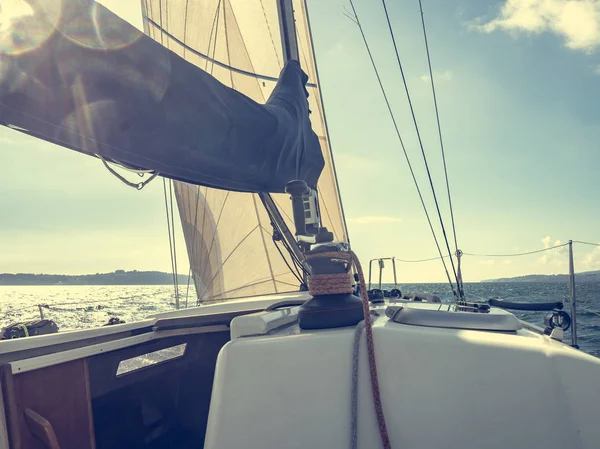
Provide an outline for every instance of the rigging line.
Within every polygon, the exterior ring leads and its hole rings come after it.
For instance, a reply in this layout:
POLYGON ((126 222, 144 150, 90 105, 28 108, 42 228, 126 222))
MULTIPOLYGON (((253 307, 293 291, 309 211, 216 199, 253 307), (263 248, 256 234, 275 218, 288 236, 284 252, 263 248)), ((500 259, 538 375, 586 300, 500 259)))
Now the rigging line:
MULTIPOLYGON (((286 240, 283 236, 283 232, 278 225, 271 212, 266 206, 264 199, 260 197, 274 232, 276 231, 282 238, 280 240, 290 256, 296 268, 296 273, 301 285, 305 284, 304 283, 302 274, 306 275, 308 274, 301 261, 298 259, 286 240)), ((261 228, 268 232, 265 228, 261 224, 261 228)), ((280 253, 285 262, 287 263, 284 256, 280 253)), ((273 241, 276 247, 278 246, 274 239, 273 241)), ((293 270, 291 274, 295 274, 293 270)), ((273 234, 270 235, 273 237, 273 234)))
POLYGON ((531 251, 519 253, 505 254, 479 254, 469 253, 463 252, 463 255, 479 257, 511 257, 529 255, 543 252, 551 250, 562 247, 568 246, 570 243, 566 243, 547 248, 531 251))
MULTIPOLYGON (((212 41, 213 33, 217 19, 220 6, 221 0, 219 0, 219 1, 216 8, 215 13, 211 27, 211 30, 209 36, 207 52, 206 57, 206 62, 205 66, 204 71, 208 71, 208 64, 212 61, 214 67, 214 53, 212 60, 210 57, 210 49, 212 41)), ((185 46, 184 42, 181 43, 185 46)), ((192 51, 191 47, 189 51, 192 51)))
MULTIPOLYGON (((242 39, 240 48, 244 48, 242 54, 244 54, 248 59, 247 63, 252 71, 251 73, 255 71, 254 65, 250 56, 250 53, 246 45, 246 40, 242 39)), ((261 75, 260 76, 256 75, 255 78, 257 81, 257 85, 259 88, 260 95, 263 101, 265 100, 264 92, 260 86, 259 79, 266 80, 267 78, 261 75)), ((232 8, 231 12, 231 16, 236 28, 241 33, 239 25, 234 11, 232 8)), ((238 69, 231 68, 231 70, 236 70, 240 73, 244 72, 238 69)), ((279 79, 275 78, 275 80, 277 83, 279 79)))
MULTIPOLYGON (((185 12, 183 13, 185 14, 183 32, 183 41, 185 45, 187 39, 187 34, 188 14, 189 0, 186 0, 185 12)), ((184 45, 183 50, 183 58, 186 59, 186 46, 184 45)), ((187 302, 187 297, 186 300, 187 302)))
POLYGON ((163 30, 162 11, 162 0, 159 2, 158 8, 159 6, 159 18, 161 33, 160 37, 161 39, 161 45, 164 46, 163 34, 163 30))
MULTIPOLYGON (((167 28, 169 28, 169 8, 165 1, 165 20, 167 24, 167 28)), ((170 49, 170 42, 167 38, 167 46, 166 44, 167 49, 170 49)), ((160 5, 161 3, 161 10, 162 8, 162 0, 161 0, 160 5)), ((161 20, 161 24, 162 26, 162 22, 161 20)))
MULTIPOLYGON (((222 0, 220 0, 217 4, 209 37, 207 48, 207 57, 204 71, 207 71, 209 62, 212 62, 210 73, 212 76, 215 64, 216 46, 217 42, 220 8, 222 0), (215 34, 212 60, 210 57, 210 49, 213 36, 213 30, 215 34)), ((194 233, 194 240, 197 233, 197 220, 198 204, 200 196, 200 187, 198 185, 196 201, 196 214, 193 231, 194 233)), ((204 227, 206 215, 206 196, 203 204, 204 206, 202 228, 202 232, 204 231, 204 227)), ((196 253, 195 242, 194 241, 193 246, 194 260, 196 253)), ((192 274, 192 261, 190 261, 189 274, 192 274)), ((229 57, 229 47, 227 42, 228 59, 229 64, 231 64, 229 57)), ((190 279, 188 274, 188 285, 187 290, 189 293, 189 287, 190 279)), ((186 307, 187 309, 188 294, 186 291, 186 307)), ((231 83, 233 88, 233 79, 231 73, 231 83)), ((204 253, 201 253, 201 260, 203 257, 204 253)), ((227 40, 227 28, 225 31, 227 40)), ((185 35, 183 45, 185 46, 185 35)), ((202 259, 199 265, 202 266, 202 259)), ((199 300, 197 297, 197 306, 199 300)), ((195 293, 198 297, 198 292, 195 293)), ((200 280, 202 283, 202 276, 200 280)))
MULTIPOLYGON (((386 18, 397 60, 410 109, 418 140, 433 196, 442 232, 448 253, 450 256, 452 254, 448 240, 443 220, 434 186, 423 145, 415 114, 406 79, 401 62, 398 49, 385 0, 382 0, 382 2, 386 18)), ((454 260, 450 257, 451 266, 460 292, 460 288, 459 281, 455 265, 454 260)))
POLYGON ((274 219, 269 210, 265 207, 270 223, 272 227, 272 231, 267 230, 264 226, 260 225, 262 229, 266 231, 273 239, 274 244, 280 252, 280 254, 286 264, 292 273, 299 281, 301 286, 304 282, 302 279, 302 274, 306 275, 307 273, 299 259, 296 257, 285 238, 283 238, 283 234, 281 230, 274 219), (284 256, 281 252, 275 239, 273 233, 276 232, 282 237, 280 241, 288 253, 293 263, 295 270, 294 270, 289 266, 287 261, 284 256))
MULTIPOLYGON (((267 207, 262 197, 260 197, 274 232, 276 231, 281 237, 281 241, 284 247, 288 252, 296 268, 297 278, 298 276, 301 286, 305 282, 302 280, 302 273, 307 274, 302 264, 298 259, 286 240, 283 236, 283 233, 279 227, 271 212, 267 207)), ((261 223, 261 228, 269 233, 269 231, 264 228, 261 223)), ((285 262, 287 263, 284 256, 280 253, 285 262)), ((278 246, 275 240, 273 239, 275 246, 278 246)), ((270 234, 272 238, 274 234, 270 234)), ((293 270, 291 274, 295 274, 293 270)))
POLYGON ((196 237, 198 233, 197 228, 198 209, 200 194, 200 187, 198 184, 196 194, 196 199, 195 214, 194 223, 192 231, 193 232, 191 253, 191 257, 190 264, 189 268, 187 285, 186 294, 186 307, 187 309, 188 301, 190 284, 190 280, 192 275, 192 264, 195 259, 196 253, 196 237))
POLYGON ((269 213, 271 223, 274 224, 277 230, 282 237, 281 242, 288 252, 290 256, 295 263, 299 272, 300 276, 302 277, 301 273, 306 276, 309 274, 305 267, 303 263, 297 256, 287 240, 284 238, 284 234, 281 228, 273 217, 269 213))
MULTIPOLYGON (((329 130, 325 112, 325 101, 320 86, 319 70, 316 61, 316 51, 314 45, 314 41, 312 37, 310 18, 308 13, 306 1, 300 2, 301 11, 306 22, 304 27, 304 32, 306 40, 309 44, 306 50, 312 57, 314 73, 314 80, 317 88, 314 97, 319 108, 322 114, 319 114, 323 128, 325 132, 323 138, 327 145, 326 145, 331 164, 331 169, 335 193, 336 202, 338 203, 342 218, 342 224, 346 242, 349 248, 351 247, 343 201, 340 194, 339 183, 329 130)), ((307 87, 311 84, 308 82, 307 87)))
MULTIPOLYGON (((204 235, 207 216, 209 216, 209 223, 211 222, 210 217, 212 217, 212 209, 208 205, 208 198, 209 188, 205 186, 204 188, 203 201, 202 221, 201 230, 197 230, 200 234, 202 239, 202 243, 204 243, 204 235)), ((210 256, 212 248, 212 242, 211 246, 207 252, 202 251, 200 255, 200 259, 198 262, 201 268, 204 262, 204 271, 206 271, 206 267, 210 265, 210 256)), ((218 222, 213 231, 213 243, 218 233, 218 222)), ((201 283, 204 277, 204 272, 200 278, 201 283)), ((228 194, 225 199, 227 201, 228 194)), ((200 189, 197 190, 200 192, 200 189)), ((224 204, 221 211, 224 207, 224 204)))
POLYGON ((283 253, 283 252, 275 240, 273 240, 274 245, 279 253, 284 262, 290 271, 298 281, 300 285, 304 284, 304 283, 300 276, 298 275, 297 270, 294 270, 283 253))
POLYGON ((380 87, 389 113, 391 118, 397 135, 408 165, 409 169, 420 199, 423 208, 439 254, 441 260, 448 280, 452 290, 456 296, 456 292, 454 286, 446 265, 443 254, 436 235, 420 189, 411 163, 402 138, 394 115, 384 87, 371 52, 357 13, 352 0, 349 0, 353 13, 356 19, 356 23, 359 28, 360 32, 374 70, 380 87))
MULTIPOLYGON (((222 215, 230 195, 231 191, 227 191, 224 199, 217 219, 214 225, 211 242, 206 252, 207 262, 202 269, 202 272, 199 278, 204 287, 204 279, 206 272, 207 268, 210 264, 210 258, 214 244, 217 238, 218 234, 219 227, 222 215)), ((205 219, 207 212, 207 202, 208 188, 205 188, 206 196, 204 197, 203 206, 204 207, 203 214, 203 218, 202 231, 204 232, 205 223, 205 219)), ((200 298, 197 298, 197 304, 199 305, 200 298)), ((217 252, 219 247, 217 246, 217 252)))
POLYGON ((458 251, 457 237, 450 190, 445 153, 443 142, 439 112, 432 68, 429 48, 422 4, 422 0, 419 0, 419 3, 423 33, 426 51, 432 91, 435 111, 438 131, 440 145, 443 163, 450 212, 455 248, 456 251, 458 251))
POLYGON ((600 247, 600 244, 589 242, 574 240, 573 239, 573 243, 585 244, 586 245, 595 246, 600 247))
POLYGON ((271 41, 276 57, 279 67, 283 67, 283 65, 280 59, 274 40, 270 25, 268 20, 263 2, 263 0, 260 0, 260 2, 264 18, 267 25, 267 27, 271 41))
POLYGON ((235 252, 250 236, 255 230, 260 229, 260 225, 257 224, 254 228, 251 229, 237 245, 233 248, 229 254, 223 261, 221 265, 205 288, 205 294, 212 285, 217 276, 220 274, 223 268, 226 263, 235 252))
POLYGON ((173 205, 174 201, 173 200, 173 180, 169 180, 170 201, 171 217, 171 229, 173 237, 173 251, 174 271, 176 283, 175 291, 177 304, 178 306, 179 300, 179 292, 178 271, 177 267, 176 244, 176 239, 174 218, 173 205))
MULTIPOLYGON (((393 258, 397 261, 405 263, 418 263, 432 261, 441 259, 440 258, 440 256, 436 256, 438 257, 426 258, 428 259, 411 260, 407 260, 395 258, 393 258)), ((444 255, 446 256, 442 256, 442 258, 446 258, 451 257, 448 255, 444 255)))
MULTIPOLYGON (((145 18, 146 23, 160 30, 170 39, 193 54, 205 60, 218 66, 242 75, 252 77, 258 80, 276 82, 280 79, 277 77, 251 72, 234 67, 228 65, 213 58, 211 58, 206 54, 200 52, 189 46, 172 34, 167 31, 162 29, 159 23, 149 18, 145 18)), ((315 83, 307 82, 306 87, 318 87, 315 83)))
MULTIPOLYGON (((273 233, 272 235, 271 232, 261 225, 261 228, 267 232, 273 238, 273 242, 279 252, 281 256, 293 275, 298 279, 300 285, 304 284, 303 277, 303 273, 306 274, 306 272, 303 268, 300 261, 296 258, 293 252, 283 237, 280 241, 288 253, 292 261, 292 266, 289 265, 288 262, 283 253, 281 253, 278 243, 273 237, 273 233)), ((281 235, 281 231, 276 227, 276 225, 272 219, 270 219, 271 224, 274 229, 281 235)))
POLYGON ((221 10, 220 6, 222 2, 223 1, 219 0, 219 2, 217 8, 216 21, 215 32, 213 48, 213 56, 211 68, 209 72, 211 76, 213 73, 214 68, 215 64, 214 62, 216 55, 216 49, 218 37, 218 31, 220 19, 220 14, 221 10))
POLYGON ((171 262, 171 267, 173 275, 173 284, 176 291, 176 284, 177 284, 175 276, 175 271, 173 263, 173 255, 172 240, 170 227, 169 212, 167 192, 166 185, 166 180, 167 179, 163 178, 163 186, 165 203, 167 223, 169 239, 170 254, 171 262))
POLYGON ((273 281, 273 288, 277 294, 278 292, 277 285, 275 279, 271 258, 269 257, 269 253, 265 237, 262 231, 262 224, 257 203, 256 198, 258 195, 253 194, 251 196, 254 207, 257 222, 258 222, 260 237, 264 251, 264 253, 267 263, 267 265, 273 281))
MULTIPOLYGON (((229 42, 229 30, 227 26, 227 15, 226 6, 227 2, 223 2, 223 19, 225 31, 224 30, 225 36, 225 41, 227 53, 227 60, 229 65, 232 65, 231 58, 229 42)), ((232 89, 237 90, 235 87, 233 77, 233 71, 229 71, 231 87, 232 89)), ((214 54, 213 57, 214 60, 214 54)), ((214 62, 213 65, 214 67, 214 62)))

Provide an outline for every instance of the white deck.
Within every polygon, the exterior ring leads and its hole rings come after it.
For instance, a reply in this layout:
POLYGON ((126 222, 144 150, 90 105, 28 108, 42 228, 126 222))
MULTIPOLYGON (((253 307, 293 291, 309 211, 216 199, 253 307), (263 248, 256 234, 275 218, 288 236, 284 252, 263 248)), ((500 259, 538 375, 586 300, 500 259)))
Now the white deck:
MULTIPOLYGON (((548 449, 598 449, 600 439, 600 426, 596 423, 600 410, 600 360, 518 324, 509 312, 494 308, 490 315, 505 316, 516 331, 498 332, 419 326, 392 322, 385 314, 387 303, 376 307, 374 334, 383 404, 393 447, 407 449, 451 448, 472 449, 543 448, 548 449)), ((302 332, 294 322, 295 308, 235 317, 231 324, 232 341, 222 349, 217 364, 205 447, 209 449, 244 448, 251 449, 328 447, 349 448, 353 328, 302 332)), ((49 348, 69 342, 79 342, 84 346, 56 353, 15 360, 11 364, 15 372, 21 372, 180 333, 212 331, 209 326, 161 330, 153 327, 163 319, 184 320, 232 312, 262 309, 280 301, 307 298, 306 292, 252 298, 156 315, 142 322, 10 341, 0 343, 0 354, 8 355, 34 347, 49 348), (147 328, 141 335, 127 335, 131 330, 147 328), (93 342, 114 334, 115 340, 93 342)), ((373 409, 364 335, 361 342, 359 393, 359 447, 365 449, 381 447, 373 409)), ((441 305, 412 303, 409 308, 433 310, 441 305)), ((429 319, 428 312, 412 319, 429 319)), ((4 432, 0 421, 0 444, 4 432)), ((487 315, 464 312, 470 316, 487 315)))
MULTIPOLYGON (((415 326, 395 323, 386 318, 383 305, 373 327, 382 399, 393 448, 408 449, 460 448, 465 449, 566 448, 597 449, 600 444, 600 427, 597 422, 600 409, 600 360, 537 333, 524 329, 505 333, 415 326)), ((302 332, 296 325, 263 335, 235 339, 224 347, 218 358, 205 449, 251 448, 348 448, 350 443, 350 413, 353 328, 302 332)), ((372 402, 364 333, 361 342, 359 393, 359 447, 365 449, 381 447, 372 402)))

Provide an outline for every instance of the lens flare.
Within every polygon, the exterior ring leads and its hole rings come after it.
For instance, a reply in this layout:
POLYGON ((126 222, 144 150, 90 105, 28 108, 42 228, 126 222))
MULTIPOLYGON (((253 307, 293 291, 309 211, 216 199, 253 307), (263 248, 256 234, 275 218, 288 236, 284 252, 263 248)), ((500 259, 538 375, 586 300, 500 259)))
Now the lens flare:
POLYGON ((1 0, 0 5, 0 54, 11 55, 17 55, 29 52, 41 46, 52 36, 58 25, 61 16, 62 0, 54 0, 50 2, 39 2, 32 0, 1 0))
POLYGON ((84 47, 99 50, 115 50, 123 48, 132 44, 143 36, 141 32, 100 4, 92 3, 89 7, 88 14, 83 14, 82 11, 65 12, 65 16, 61 28, 63 35, 73 42, 84 47))

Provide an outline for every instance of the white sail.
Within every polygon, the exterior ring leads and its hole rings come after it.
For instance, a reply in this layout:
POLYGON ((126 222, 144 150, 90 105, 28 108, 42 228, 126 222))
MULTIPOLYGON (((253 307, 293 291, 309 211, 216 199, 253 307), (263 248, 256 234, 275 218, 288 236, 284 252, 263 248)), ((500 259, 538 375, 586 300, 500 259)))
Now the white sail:
MULTIPOLYGON (((292 264, 284 249, 285 261, 273 241, 270 221, 258 194, 225 191, 175 182, 175 189, 189 257, 199 302, 298 290, 299 282, 290 268, 292 264)), ((274 87, 284 63, 277 6, 276 0, 142 0, 144 27, 147 34, 187 60, 211 74, 224 84, 241 92, 258 102, 264 103, 274 87)), ((309 100, 313 128, 319 138, 325 160, 325 166, 318 185, 322 221, 338 240, 348 241, 324 118, 306 9, 303 1, 296 1, 294 5, 301 66, 309 76, 309 100)), ((293 230, 291 203, 286 195, 274 195, 274 199, 289 227, 293 230)))

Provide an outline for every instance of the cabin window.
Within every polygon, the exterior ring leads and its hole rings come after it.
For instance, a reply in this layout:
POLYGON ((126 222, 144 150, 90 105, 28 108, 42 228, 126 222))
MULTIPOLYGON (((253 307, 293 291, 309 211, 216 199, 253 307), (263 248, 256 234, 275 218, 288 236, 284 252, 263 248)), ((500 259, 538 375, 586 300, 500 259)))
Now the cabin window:
POLYGON ((182 357, 185 353, 187 343, 181 344, 158 350, 120 361, 116 373, 117 377, 131 373, 147 367, 182 357))

